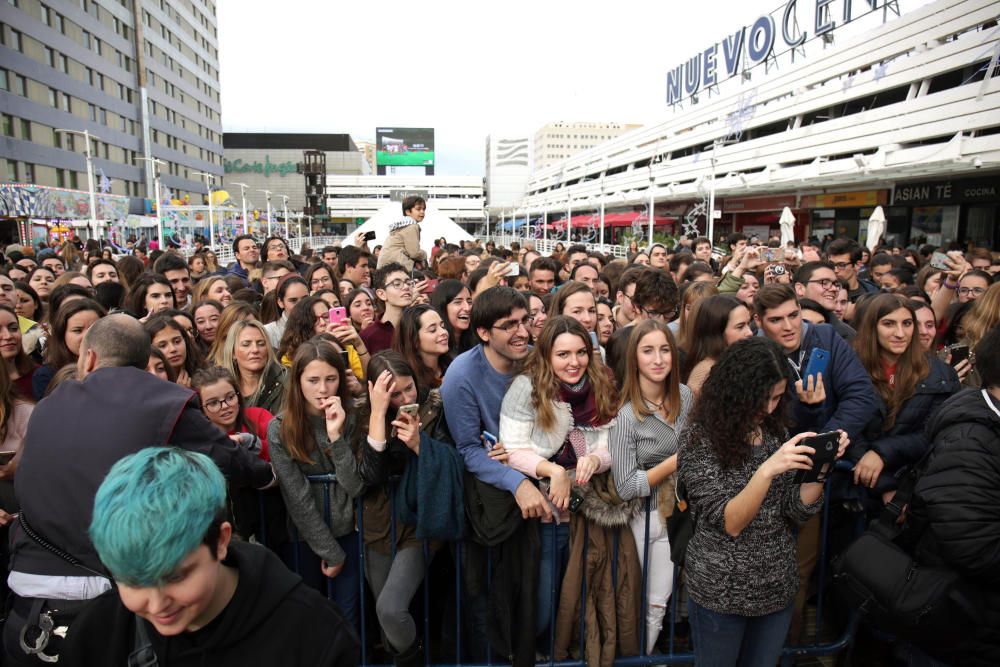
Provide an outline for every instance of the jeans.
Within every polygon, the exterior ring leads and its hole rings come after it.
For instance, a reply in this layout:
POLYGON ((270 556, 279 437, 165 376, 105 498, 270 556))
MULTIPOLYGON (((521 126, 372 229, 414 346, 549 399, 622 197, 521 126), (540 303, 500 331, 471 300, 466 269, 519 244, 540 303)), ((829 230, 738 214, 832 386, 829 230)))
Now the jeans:
POLYGON ((719 613, 706 609, 689 598, 689 620, 695 648, 695 667, 755 667, 775 665, 780 655, 794 610, 794 601, 783 609, 766 615, 753 617, 719 613))
POLYGON ((539 530, 541 545, 539 568, 536 627, 536 635, 541 635, 549 626, 550 618, 558 607, 562 577, 567 563, 570 532, 569 522, 560 524, 541 524, 539 530), (555 585, 554 604, 551 587, 555 585))
POLYGON ((376 610, 380 625, 389 645, 397 654, 406 652, 417 639, 417 629, 415 621, 409 611, 410 603, 424 579, 424 561, 423 544, 397 551, 395 559, 389 554, 384 554, 372 549, 366 550, 366 574, 376 600, 376 610))
POLYGON ((285 562, 302 578, 304 583, 320 592, 325 596, 334 601, 355 630, 360 634, 360 623, 359 608, 361 578, 359 560, 359 538, 356 530, 336 540, 346 554, 344 566, 340 573, 332 579, 327 578, 321 571, 321 559, 309 547, 305 542, 287 542, 285 562))

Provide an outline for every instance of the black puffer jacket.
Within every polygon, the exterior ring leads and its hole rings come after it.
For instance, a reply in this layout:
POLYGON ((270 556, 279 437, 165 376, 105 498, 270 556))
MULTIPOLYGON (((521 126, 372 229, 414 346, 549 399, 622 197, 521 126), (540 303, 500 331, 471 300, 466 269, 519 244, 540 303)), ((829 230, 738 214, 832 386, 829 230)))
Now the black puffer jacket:
POLYGON ((946 564, 962 574, 979 593, 981 626, 975 639, 962 645, 960 655, 950 656, 949 662, 958 665, 1000 665, 1000 401, 975 389, 965 389, 944 403, 928 425, 927 434, 933 444, 933 450, 925 472, 918 482, 911 509, 913 518, 925 526, 917 551, 918 561, 929 565, 946 564))
POLYGON ((892 426, 887 430, 882 430, 888 410, 880 396, 876 393, 878 411, 845 453, 845 459, 855 463, 868 451, 873 451, 883 459, 885 465, 874 491, 881 492, 896 488, 898 473, 920 460, 926 454, 931 442, 925 431, 925 426, 940 406, 962 387, 954 369, 936 358, 929 357, 930 367, 928 376, 916 387, 914 395, 902 405, 892 426))

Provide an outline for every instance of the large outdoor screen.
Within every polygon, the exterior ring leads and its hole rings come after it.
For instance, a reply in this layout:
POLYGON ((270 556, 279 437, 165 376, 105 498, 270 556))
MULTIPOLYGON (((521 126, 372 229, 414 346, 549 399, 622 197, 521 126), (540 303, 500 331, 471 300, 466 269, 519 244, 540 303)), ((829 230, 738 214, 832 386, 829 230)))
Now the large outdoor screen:
POLYGON ((434 128, 376 128, 377 166, 434 166, 434 128))

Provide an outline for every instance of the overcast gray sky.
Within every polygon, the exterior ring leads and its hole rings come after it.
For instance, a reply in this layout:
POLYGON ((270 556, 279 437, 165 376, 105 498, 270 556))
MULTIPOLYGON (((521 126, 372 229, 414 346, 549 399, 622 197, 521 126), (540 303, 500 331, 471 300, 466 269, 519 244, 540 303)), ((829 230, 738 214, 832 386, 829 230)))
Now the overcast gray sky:
MULTIPOLYGON (((485 139, 488 134, 529 135, 551 120, 650 122, 667 117, 665 83, 666 71, 759 17, 786 4, 778 0, 618 0, 610 4, 562 0, 439 0, 418 5, 394 0, 329 2, 310 0, 220 0, 218 9, 223 129, 227 131, 349 133, 356 140, 374 140, 375 126, 434 127, 438 175, 481 175, 484 170, 485 139)), ((801 27, 812 37, 815 0, 805 0, 797 10, 801 27)), ((899 0, 905 13, 929 0, 899 0)), ((844 0, 833 0, 833 15, 839 18, 844 0)), ((854 0, 855 13, 864 12, 867 2, 854 0)), ((850 34, 846 29, 836 31, 838 43, 850 34)), ((784 48, 779 29, 776 48, 784 48)))

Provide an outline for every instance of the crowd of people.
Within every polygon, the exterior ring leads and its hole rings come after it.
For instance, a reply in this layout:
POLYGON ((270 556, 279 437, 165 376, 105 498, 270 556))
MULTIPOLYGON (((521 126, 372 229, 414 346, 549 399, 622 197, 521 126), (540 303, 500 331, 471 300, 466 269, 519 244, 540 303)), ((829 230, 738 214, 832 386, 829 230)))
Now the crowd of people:
POLYGON ((1000 664, 1000 256, 983 248, 863 248, 851 240, 804 241, 792 247, 731 233, 720 254, 706 237, 630 248, 626 259, 562 243, 545 256, 528 243, 437 242, 428 254, 419 245, 425 201, 409 196, 383 247, 369 249, 365 239, 293 254, 284 238, 236 237, 231 267, 220 267, 209 249, 112 255, 95 242, 42 249, 7 246, 0 274, 0 521, 9 573, 3 645, 9 664, 122 664, 138 653, 156 654, 160 665, 204 664, 358 664, 361 625, 368 623, 366 652, 378 651, 398 665, 493 659, 523 665, 574 658, 606 666, 616 657, 668 651, 669 608, 680 599, 677 633, 704 665, 774 665, 784 645, 799 643, 818 561, 846 548, 849 537, 821 534, 820 509, 828 496, 833 526, 875 518, 911 467, 927 467, 911 509, 921 520, 920 559, 952 567, 979 588, 982 622, 953 654, 908 653, 914 665, 1000 664), (840 465, 818 481, 794 481, 814 465, 813 435, 833 433, 840 465), (686 549, 671 542, 669 524, 689 508, 695 528, 686 549), (416 596, 423 585, 434 589, 427 605, 416 596))

